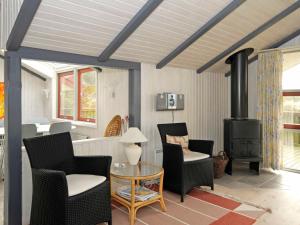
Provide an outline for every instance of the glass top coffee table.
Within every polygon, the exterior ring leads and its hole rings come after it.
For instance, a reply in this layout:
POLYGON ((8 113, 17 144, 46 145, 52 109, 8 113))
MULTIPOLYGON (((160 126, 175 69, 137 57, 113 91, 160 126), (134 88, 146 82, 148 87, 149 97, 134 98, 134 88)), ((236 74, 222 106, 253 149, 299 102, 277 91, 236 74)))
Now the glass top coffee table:
POLYGON ((137 165, 133 166, 128 163, 126 163, 117 167, 112 166, 111 171, 111 179, 116 178, 124 181, 125 180, 129 182, 129 185, 121 185, 114 191, 112 187, 112 194, 111 192, 112 199, 121 204, 127 208, 129 212, 130 225, 133 225, 135 222, 137 210, 144 206, 157 202, 159 202, 161 207, 162 211, 166 211, 166 208, 163 197, 163 181, 164 171, 162 167, 161 167, 144 162, 139 162, 137 165), (159 185, 152 185, 152 187, 146 186, 148 185, 143 185, 144 181, 154 180, 155 179, 159 179, 159 185))

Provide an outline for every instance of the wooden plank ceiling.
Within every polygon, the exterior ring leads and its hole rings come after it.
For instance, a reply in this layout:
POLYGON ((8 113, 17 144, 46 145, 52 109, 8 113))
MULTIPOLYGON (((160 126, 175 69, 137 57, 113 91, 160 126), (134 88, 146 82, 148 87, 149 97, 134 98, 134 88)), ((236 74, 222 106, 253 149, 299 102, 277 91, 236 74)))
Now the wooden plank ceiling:
POLYGON ((111 41, 122 29, 146 2, 146 0, 133 0, 127 1, 123 0, 104 0, 106 1, 88 0, 81 1, 75 0, 43 0, 24 39, 22 46, 32 47, 53 50, 97 56, 100 54, 111 41))
MULTIPOLYGON (((95 0, 80 1, 76 0, 43 0, 23 41, 22 46, 46 49, 97 56, 103 51, 146 2, 146 0, 105 0, 101 1, 95 0)), ((156 64, 231 2, 230 0, 216 0, 212 1, 202 0, 164 0, 110 58, 156 64)), ((175 58, 167 65, 178 67, 196 69, 200 67, 267 21, 294 3, 294 0, 248 0, 234 11, 175 58)), ((300 28, 300 9, 294 12, 253 39, 240 48, 251 47, 255 48, 255 53, 260 50, 281 39, 300 28)), ((210 71, 226 72, 228 68, 224 63, 225 57, 207 70, 210 71)))

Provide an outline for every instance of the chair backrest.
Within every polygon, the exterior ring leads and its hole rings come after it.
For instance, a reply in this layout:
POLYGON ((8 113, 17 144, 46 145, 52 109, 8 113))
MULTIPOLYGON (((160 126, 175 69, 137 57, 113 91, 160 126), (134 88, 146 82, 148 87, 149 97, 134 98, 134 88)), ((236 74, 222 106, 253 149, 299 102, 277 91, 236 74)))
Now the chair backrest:
POLYGON ((162 143, 166 143, 166 135, 179 136, 183 136, 188 135, 187 126, 186 128, 186 123, 171 123, 169 124, 158 124, 157 126, 161 137, 162 143))
POLYGON ((56 123, 52 123, 50 126, 49 134, 50 132, 50 134, 54 134, 61 133, 70 132, 72 128, 72 126, 71 122, 60 122, 56 123))
POLYGON ((117 136, 119 136, 121 132, 121 124, 122 122, 120 114, 113 117, 113 118, 109 123, 106 128, 104 135, 104 137, 117 136))
POLYGON ((31 138, 23 139, 24 144, 30 161, 31 167, 37 169, 48 169, 65 171, 68 175, 74 171, 74 155, 72 143, 70 133, 60 133, 58 134, 48 135, 31 138))
POLYGON ((22 139, 27 138, 31 138, 36 136, 37 134, 37 128, 35 124, 22 124, 22 139))
POLYGON ((33 120, 35 121, 33 122, 38 123, 42 125, 45 125, 50 123, 49 119, 45 117, 38 117, 33 120))

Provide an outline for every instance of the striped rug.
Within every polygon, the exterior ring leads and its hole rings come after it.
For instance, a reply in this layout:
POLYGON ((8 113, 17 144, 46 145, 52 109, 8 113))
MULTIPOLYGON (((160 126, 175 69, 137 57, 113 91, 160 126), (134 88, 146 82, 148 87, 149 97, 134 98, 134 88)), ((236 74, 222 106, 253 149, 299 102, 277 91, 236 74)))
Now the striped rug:
MULTIPOLYGON (((136 225, 210 225, 250 225, 255 223, 256 219, 265 213, 265 210, 261 209, 223 197, 198 189, 194 189, 185 197, 185 201, 181 204, 179 195, 172 193, 168 191, 164 191, 164 197, 167 210, 166 212, 162 212, 158 203, 139 209, 137 215, 136 225)), ((113 204, 113 225, 129 225, 128 212, 126 208, 115 202, 113 204)))

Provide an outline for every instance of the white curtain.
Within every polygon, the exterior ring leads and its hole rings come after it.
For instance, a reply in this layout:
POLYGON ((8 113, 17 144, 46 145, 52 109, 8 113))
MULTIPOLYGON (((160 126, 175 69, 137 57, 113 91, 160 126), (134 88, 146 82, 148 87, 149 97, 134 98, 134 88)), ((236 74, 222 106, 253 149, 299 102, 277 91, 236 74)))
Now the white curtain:
POLYGON ((258 58, 258 71, 257 82, 258 96, 257 117, 262 123, 262 135, 263 137, 262 144, 263 166, 267 168, 280 169, 283 163, 282 160, 282 147, 280 137, 282 130, 282 116, 283 112, 282 99, 282 78, 283 58, 282 54, 280 50, 275 50, 259 53, 258 58))

